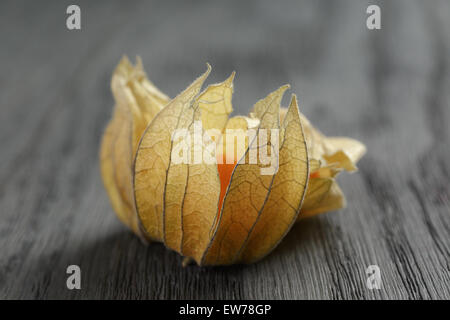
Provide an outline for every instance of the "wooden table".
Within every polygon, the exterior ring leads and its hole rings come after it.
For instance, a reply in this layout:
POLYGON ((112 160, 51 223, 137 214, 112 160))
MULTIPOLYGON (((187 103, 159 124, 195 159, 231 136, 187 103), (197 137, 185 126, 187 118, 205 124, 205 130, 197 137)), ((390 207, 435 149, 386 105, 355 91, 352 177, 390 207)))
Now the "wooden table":
POLYGON ((0 5, 1 116, 0 121, 0 298, 29 298, 210 299, 214 298, 249 299, 450 299, 450 293, 450 138, 450 4, 448 0, 426 1, 313 1, 263 2, 241 1, 200 4, 184 2, 174 5, 140 1, 76 2, 81 6, 82 30, 66 30, 66 1, 2 1, 0 5), (286 82, 299 97, 301 110, 326 134, 351 136, 362 141, 368 146, 368 153, 360 163, 360 173, 343 175, 338 179, 349 201, 346 209, 309 219, 297 224, 272 254, 258 264, 218 268, 181 267, 181 257, 158 244, 146 247, 119 222, 112 210, 100 179, 98 163, 99 140, 114 105, 109 85, 111 72, 123 54, 142 57, 150 78, 167 94, 174 96, 204 70, 206 61, 214 67, 209 83, 221 81, 236 69, 234 105, 236 114, 246 113, 257 100, 286 82), (379 4, 382 11, 382 30, 366 29, 366 9, 369 4, 379 4), (80 265, 82 272, 82 290, 66 289, 66 267, 72 264, 80 265), (377 264, 381 269, 382 290, 369 290, 366 286, 366 267, 377 264))

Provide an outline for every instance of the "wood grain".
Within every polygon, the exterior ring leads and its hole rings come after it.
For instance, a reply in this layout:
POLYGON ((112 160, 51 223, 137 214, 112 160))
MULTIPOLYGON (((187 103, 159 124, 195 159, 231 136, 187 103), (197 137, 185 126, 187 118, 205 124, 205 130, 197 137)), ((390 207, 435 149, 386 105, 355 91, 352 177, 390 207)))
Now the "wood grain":
POLYGON ((0 299, 69 299, 73 298, 142 299, 450 299, 450 293, 450 141, 448 124, 450 120, 450 2, 446 0, 424 1, 369 1, 380 5, 382 12, 382 30, 370 31, 365 26, 367 2, 354 0, 330 1, 311 0, 276 3, 272 1, 182 2, 175 4, 138 1, 78 2, 82 11, 82 31, 68 31, 65 27, 67 1, 2 1, 0 5, 0 66, 0 147, 0 299), (111 72, 123 54, 141 55, 150 78, 164 91, 173 97, 203 71, 206 61, 214 67, 210 82, 222 81, 236 69, 234 105, 237 113, 246 113, 255 101, 287 82, 299 97, 301 110, 326 134, 350 136, 363 141, 369 148, 357 174, 341 176, 340 181, 348 200, 347 209, 306 220, 296 225, 273 253, 257 264, 222 268, 181 267, 181 257, 157 244, 145 246, 119 223, 110 206, 99 175, 98 160, 99 139, 112 110, 113 102, 109 87, 111 72), (66 288, 66 267, 71 264, 80 265, 82 272, 82 289, 71 291, 66 288), (365 269, 372 264, 381 266, 382 290, 367 290, 365 269))

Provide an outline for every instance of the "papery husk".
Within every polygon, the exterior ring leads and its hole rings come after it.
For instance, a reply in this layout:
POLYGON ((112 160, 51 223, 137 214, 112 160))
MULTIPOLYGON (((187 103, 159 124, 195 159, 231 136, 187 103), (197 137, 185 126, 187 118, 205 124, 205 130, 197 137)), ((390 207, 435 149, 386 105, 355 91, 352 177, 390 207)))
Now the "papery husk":
POLYGON ((124 57, 114 72, 111 86, 116 103, 113 115, 103 136, 100 153, 102 177, 113 207, 120 220, 143 239, 157 241, 186 257, 184 264, 193 260, 199 265, 225 265, 258 261, 272 251, 283 238, 295 222, 302 218, 345 207, 345 198, 335 179, 342 170, 356 171, 356 163, 365 152, 364 145, 353 139, 341 137, 327 137, 313 127, 299 111, 296 97, 293 95, 288 109, 280 108, 281 100, 289 86, 284 86, 257 102, 249 116, 231 116, 234 72, 223 82, 201 89, 211 69, 209 65, 206 71, 181 93, 171 100, 148 80, 139 59, 135 67, 124 57), (173 155, 180 146, 173 135, 180 128, 185 136, 200 134, 207 142, 195 145, 192 150, 201 150, 203 155, 227 162, 231 152, 235 158, 228 164, 196 162, 193 151, 182 155, 188 160, 182 163, 174 162, 173 155), (257 134, 262 130, 277 131, 279 135, 272 136, 265 142, 245 136, 243 149, 230 149, 224 133, 235 129, 237 139, 250 128, 257 134), (277 155, 277 166, 249 162, 250 153, 264 149, 271 155, 277 155), (201 132, 195 132, 197 123, 201 123, 201 132))

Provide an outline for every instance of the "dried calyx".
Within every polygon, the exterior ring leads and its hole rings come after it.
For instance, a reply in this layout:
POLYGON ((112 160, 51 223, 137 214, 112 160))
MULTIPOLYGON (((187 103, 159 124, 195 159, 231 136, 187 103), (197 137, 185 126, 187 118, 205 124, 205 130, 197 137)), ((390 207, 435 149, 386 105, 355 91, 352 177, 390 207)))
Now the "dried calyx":
POLYGON ((302 218, 345 207, 345 198, 335 179, 340 170, 355 171, 357 162, 365 152, 365 146, 354 139, 339 137, 327 137, 314 128, 298 109, 297 100, 294 94, 288 108, 280 108, 281 99, 288 86, 283 86, 256 103, 248 116, 228 117, 232 110, 233 74, 223 82, 211 85, 202 91, 202 86, 210 71, 211 67, 175 98, 171 99, 159 90, 147 78, 139 58, 134 66, 124 57, 114 72, 111 85, 116 103, 113 115, 104 133, 100 152, 102 177, 113 207, 121 221, 146 241, 158 241, 201 265, 221 265, 256 262, 274 249, 295 222, 302 218), (183 156, 189 161, 173 161, 174 151, 179 146, 174 139, 174 132, 185 132, 184 136, 196 135, 195 123, 200 123, 200 133, 203 138, 200 148, 202 154, 210 153, 216 161, 193 161, 195 147, 183 156), (253 136, 242 137, 243 148, 231 148, 225 133, 232 130, 235 135, 233 140, 240 140, 239 134, 253 132, 253 136), (260 158, 265 153, 276 160, 275 170, 262 175, 269 165, 260 158), (261 140, 261 132, 277 132, 261 140), (251 160, 256 153, 256 161, 251 160))

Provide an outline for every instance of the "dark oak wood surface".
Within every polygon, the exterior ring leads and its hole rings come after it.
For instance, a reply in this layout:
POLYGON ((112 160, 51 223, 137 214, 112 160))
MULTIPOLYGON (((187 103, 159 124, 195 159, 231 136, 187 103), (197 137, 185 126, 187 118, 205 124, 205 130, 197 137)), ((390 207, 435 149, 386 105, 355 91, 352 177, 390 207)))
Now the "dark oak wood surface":
POLYGON ((1 1, 0 6, 0 160, 0 298, 30 298, 209 299, 218 298, 313 299, 450 299, 450 133, 450 4, 449 0, 347 1, 312 1, 247 1, 195 2, 105 1, 77 2, 82 9, 82 31, 68 31, 65 26, 67 1, 1 1), (364 142, 369 148, 357 174, 344 174, 338 179, 349 201, 346 209, 306 220, 296 225, 273 253, 257 264, 217 268, 181 267, 181 257, 158 244, 144 246, 115 217, 101 182, 98 165, 99 139, 112 110, 113 101, 109 86, 111 72, 123 54, 142 57, 149 76, 162 90, 173 97, 205 69, 206 61, 214 67, 209 82, 221 81, 236 69, 234 105, 237 114, 247 113, 255 101, 281 85, 289 82, 299 97, 301 110, 326 134, 351 136, 364 142), (366 29, 366 9, 369 4, 379 4, 382 11, 382 29, 373 31, 366 29), (82 272, 82 289, 71 291, 66 288, 66 267, 71 264, 80 265, 82 272), (374 264, 381 268, 382 290, 369 290, 366 286, 366 267, 374 264))

